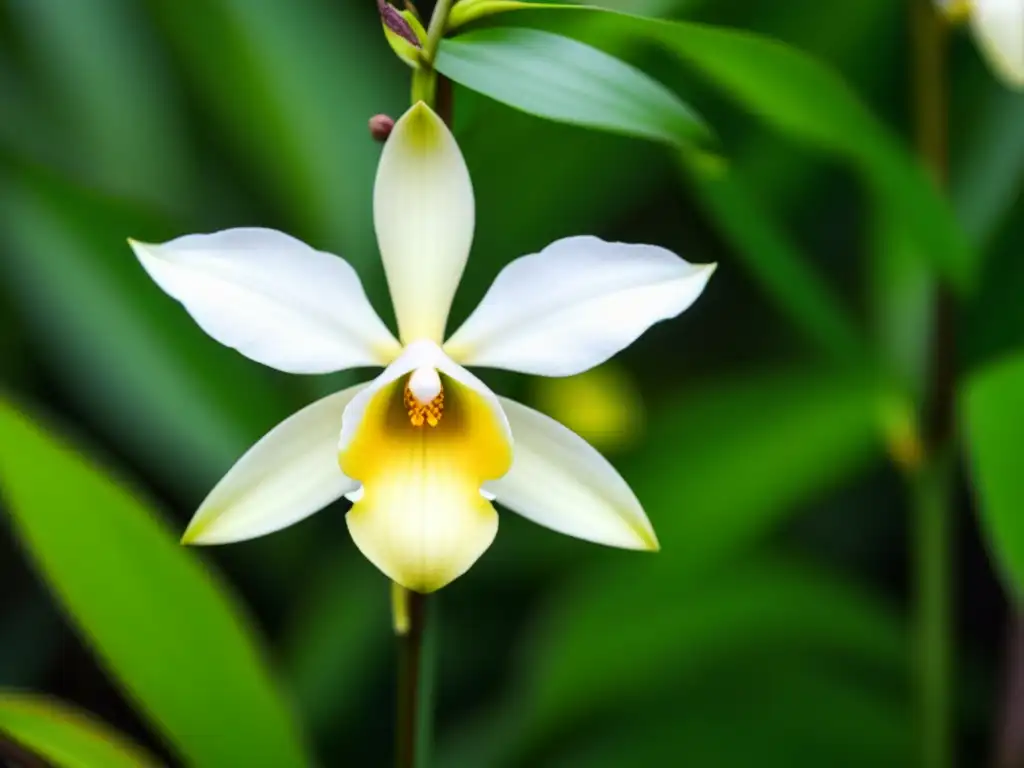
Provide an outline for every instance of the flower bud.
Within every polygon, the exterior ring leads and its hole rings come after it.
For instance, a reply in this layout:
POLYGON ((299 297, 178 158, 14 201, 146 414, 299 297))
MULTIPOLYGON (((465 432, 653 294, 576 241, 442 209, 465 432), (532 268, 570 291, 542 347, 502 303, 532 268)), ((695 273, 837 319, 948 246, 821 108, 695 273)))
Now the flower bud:
POLYGON ((384 143, 390 135, 395 125, 395 120, 386 114, 377 114, 370 118, 368 125, 370 133, 374 140, 384 143))

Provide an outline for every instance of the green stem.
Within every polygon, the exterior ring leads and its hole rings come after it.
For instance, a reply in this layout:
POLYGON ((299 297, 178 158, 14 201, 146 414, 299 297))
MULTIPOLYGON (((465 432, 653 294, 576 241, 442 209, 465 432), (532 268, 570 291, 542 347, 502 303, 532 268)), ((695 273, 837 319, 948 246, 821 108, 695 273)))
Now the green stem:
POLYGON ((427 32, 427 39, 423 51, 423 60, 432 67, 440 43, 446 30, 453 0, 437 0, 427 32))
POLYGON ((438 77, 433 65, 440 44, 446 30, 453 0, 437 0, 427 31, 427 37, 420 55, 421 66, 413 72, 412 89, 412 102, 424 101, 428 106, 435 107, 438 95, 437 81, 438 77))
POLYGON ((935 461, 924 468, 911 480, 914 505, 914 528, 916 571, 916 651, 915 655, 920 724, 920 765, 924 768, 948 768, 952 765, 950 668, 952 652, 950 638, 951 616, 951 500, 950 461, 935 461))
MULTIPOLYGON (((951 699, 952 639, 952 489, 955 466, 953 455, 954 398, 953 305, 949 292, 937 286, 931 337, 931 387, 928 395, 924 461, 920 467, 908 469, 914 504, 914 549, 917 610, 916 615, 916 661, 920 738, 920 765, 924 768, 951 768, 953 761, 951 699)), ((912 44, 912 73, 917 149, 937 184, 945 186, 948 173, 947 26, 931 0, 910 0, 910 20, 912 44)))

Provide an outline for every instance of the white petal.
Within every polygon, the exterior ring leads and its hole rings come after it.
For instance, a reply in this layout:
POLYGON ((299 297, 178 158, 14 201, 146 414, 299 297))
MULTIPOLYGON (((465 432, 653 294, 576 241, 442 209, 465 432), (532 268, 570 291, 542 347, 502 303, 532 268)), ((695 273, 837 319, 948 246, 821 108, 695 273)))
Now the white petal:
POLYGON ((363 383, 346 389, 317 401, 280 423, 251 448, 229 471, 208 496, 192 520, 183 538, 185 544, 221 544, 253 538, 282 529, 307 517, 343 495, 354 492, 359 484, 342 473, 337 461, 337 440, 345 407, 367 384, 363 383))
POLYGON ((434 342, 422 341, 416 342, 350 403, 344 414, 338 461, 346 473, 362 483, 362 490, 346 518, 351 535, 362 553, 394 582, 414 591, 427 592, 440 588, 467 570, 491 544, 498 527, 497 513, 481 490, 482 483, 505 474, 513 459, 508 423, 496 397, 474 377, 447 359, 434 342), (411 371, 420 371, 429 366, 441 372, 442 396, 436 422, 412 422, 405 393, 411 371))
POLYGON ((541 252, 519 258, 503 268, 479 306, 444 345, 445 352, 464 365, 493 367, 549 376, 574 375, 602 363, 633 342, 653 323, 679 314, 693 303, 705 286, 716 265, 692 265, 662 247, 605 242, 595 237, 581 236, 556 241, 541 252))
POLYGON ((498 503, 541 525, 574 537, 606 545, 631 549, 658 550, 658 543, 650 523, 632 490, 606 459, 580 437, 554 420, 530 408, 505 398, 499 398, 511 426, 514 439, 513 465, 506 475, 485 485, 485 490, 496 495, 498 503))
POLYGON ((252 359, 282 371, 297 373, 324 373, 364 365, 385 365, 399 353, 399 344, 373 310, 352 267, 339 257, 317 250, 282 232, 257 228, 237 228, 206 235, 188 235, 157 245, 129 241, 144 268, 163 290, 182 303, 199 325, 213 338, 252 359))
POLYGON ((976 36, 992 67, 1011 87, 1024 88, 1024 0, 975 0, 972 13, 972 23, 976 36))
POLYGON ((397 122, 382 151, 374 191, 374 220, 379 245, 403 343, 423 338, 441 343, 452 299, 462 274, 472 241, 475 211, 471 182, 462 154, 449 129, 431 109, 421 102, 405 113, 397 122))

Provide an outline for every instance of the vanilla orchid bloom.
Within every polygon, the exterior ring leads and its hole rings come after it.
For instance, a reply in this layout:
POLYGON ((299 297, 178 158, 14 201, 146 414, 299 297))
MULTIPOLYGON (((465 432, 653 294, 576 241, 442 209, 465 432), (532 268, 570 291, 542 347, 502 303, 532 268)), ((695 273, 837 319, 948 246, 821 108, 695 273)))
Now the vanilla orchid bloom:
POLYGON ((604 362, 658 321, 680 314, 702 293, 715 265, 692 265, 660 247, 605 242, 594 237, 569 237, 506 265, 469 319, 444 342, 447 315, 472 244, 475 210, 469 174, 454 136, 430 108, 419 102, 397 122, 381 156, 374 189, 374 223, 399 330, 398 341, 373 310, 351 265, 277 231, 252 228, 184 236, 160 245, 130 242, 142 265, 161 288, 180 302, 207 334, 256 361, 289 373, 318 374, 362 366, 383 366, 378 377, 319 400, 277 425, 243 456, 205 499, 182 537, 187 544, 221 544, 261 536, 296 523, 344 495, 354 503, 345 518, 353 540, 367 558, 397 584, 421 592, 435 591, 465 572, 492 543, 499 523, 492 500, 556 531, 602 544, 635 549, 658 549, 655 533, 635 495, 612 466, 580 437, 543 414, 495 394, 464 365, 500 368, 547 376, 571 376, 604 362))
POLYGON ((936 0, 944 12, 954 20, 966 17, 970 22, 975 37, 990 65, 997 75, 1009 86, 1018 89, 1024 88, 1024 0, 936 0))

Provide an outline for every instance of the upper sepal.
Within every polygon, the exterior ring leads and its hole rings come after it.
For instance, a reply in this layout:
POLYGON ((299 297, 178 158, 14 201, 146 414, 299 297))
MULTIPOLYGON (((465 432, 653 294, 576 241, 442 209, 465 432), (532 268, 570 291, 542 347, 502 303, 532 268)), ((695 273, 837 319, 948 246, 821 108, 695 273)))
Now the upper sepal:
POLYGON ((422 338, 439 344, 442 340, 451 303, 468 258, 474 231, 475 209, 472 185, 464 158, 450 130, 436 113, 423 102, 417 102, 397 121, 383 149, 374 186, 374 225, 402 341, 405 345, 422 338))

